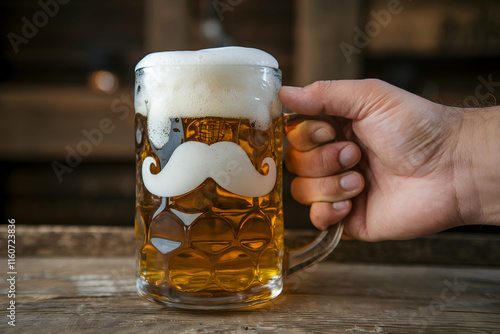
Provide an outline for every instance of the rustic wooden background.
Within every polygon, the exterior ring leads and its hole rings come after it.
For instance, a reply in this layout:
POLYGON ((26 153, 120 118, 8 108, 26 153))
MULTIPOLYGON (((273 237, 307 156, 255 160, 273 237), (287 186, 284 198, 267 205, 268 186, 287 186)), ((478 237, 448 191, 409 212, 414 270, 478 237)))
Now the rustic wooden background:
MULTIPOLYGON (((462 105, 468 97, 474 97, 481 77, 500 82, 500 62, 499 3, 486 0, 401 2, 402 12, 392 15, 389 23, 348 63, 339 48, 340 42, 354 43, 355 27, 363 31, 374 18, 372 13, 387 10, 386 0, 299 0, 185 1, 181 0, 107 1, 90 0, 85 2, 73 1, 59 7, 59 11, 27 44, 19 45, 20 51, 16 54, 6 37, 0 41, 0 171, 0 215, 17 219, 22 224, 129 226, 133 225, 134 189, 133 110, 128 101, 132 100, 133 69, 137 61, 149 51, 198 48, 234 44, 261 48, 276 56, 282 67, 284 84, 306 84, 319 79, 379 77, 425 97, 445 103, 462 105), (51 166, 54 161, 64 163, 68 147, 74 148, 85 138, 81 131, 95 129, 103 118, 109 118, 115 127, 88 156, 59 182, 51 166), (90 89, 88 81, 91 72, 104 68, 116 74, 120 81, 118 92, 107 94, 90 89), (214 6, 218 3, 227 4, 221 16, 214 6), (123 119, 117 107, 129 114, 123 119)), ((10 32, 21 33, 23 16, 29 19, 41 8, 35 0, 7 0, 0 3, 0 34, 5 37, 10 32)), ((288 228, 313 229, 308 222, 308 208, 293 202, 287 186, 293 177, 286 173, 284 199, 288 228)), ((482 226, 458 229, 453 232, 498 233, 500 229, 482 226)), ((494 86, 483 104, 495 103, 500 90, 494 86)))

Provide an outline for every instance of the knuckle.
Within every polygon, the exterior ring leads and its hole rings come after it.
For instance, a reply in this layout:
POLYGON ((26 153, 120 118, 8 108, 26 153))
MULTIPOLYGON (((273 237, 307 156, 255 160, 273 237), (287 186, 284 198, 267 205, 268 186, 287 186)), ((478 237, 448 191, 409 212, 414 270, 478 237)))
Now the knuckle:
POLYGON ((367 88, 372 88, 379 87, 383 85, 383 81, 379 79, 373 78, 369 78, 371 79, 366 79, 362 80, 362 84, 367 88))
POLYGON ((310 86, 312 90, 322 92, 328 91, 332 86, 332 81, 322 80, 319 81, 315 81, 313 84, 312 82, 311 86, 310 86))
POLYGON ((337 171, 337 165, 334 158, 336 152, 332 152, 332 145, 325 145, 320 148, 315 154, 314 159, 314 163, 315 169, 319 171, 323 177, 337 171))
POLYGON ((315 169, 322 172, 323 173, 326 169, 327 164, 329 159, 326 156, 322 151, 318 151, 320 152, 315 152, 314 157, 313 164, 314 162, 315 169))
POLYGON ((365 79, 361 80, 361 88, 360 90, 365 92, 367 93, 372 92, 376 92, 380 93, 386 90, 388 86, 389 85, 385 82, 379 79, 372 78, 370 79, 365 79))
POLYGON ((337 188, 338 188, 336 183, 331 181, 333 181, 331 177, 325 177, 317 179, 317 190, 320 195, 329 197, 335 195, 337 188))

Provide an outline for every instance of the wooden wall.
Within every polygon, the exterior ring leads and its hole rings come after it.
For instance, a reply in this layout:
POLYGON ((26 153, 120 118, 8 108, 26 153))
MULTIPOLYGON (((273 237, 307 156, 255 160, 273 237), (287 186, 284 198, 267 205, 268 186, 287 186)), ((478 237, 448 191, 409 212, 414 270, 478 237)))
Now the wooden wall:
MULTIPOLYGON (((3 215, 13 217, 26 224, 77 224, 132 225, 134 200, 133 111, 131 105, 134 66, 148 51, 194 49, 226 45, 242 45, 266 50, 277 58, 283 73, 283 84, 301 85, 322 79, 346 79, 377 77, 434 100, 458 105, 474 94, 483 77, 500 83, 499 57, 500 53, 499 4, 488 0, 462 1, 400 1, 403 10, 392 15, 389 23, 348 61, 339 46, 343 43, 354 43, 357 29, 364 31, 368 23, 374 20, 372 12, 388 10, 386 0, 249 0, 187 1, 181 0, 113 1, 71 1, 61 7, 27 44, 21 44, 16 54, 7 38, 2 38, 0 45, 0 165, 4 177, 0 179, 0 210, 3 215), (65 163, 69 147, 75 149, 84 138, 83 130, 98 129, 102 119, 109 119, 114 127, 71 172, 64 173, 62 183, 54 172, 53 162, 65 163), (120 81, 119 90, 112 94, 97 93, 88 87, 89 74, 98 69, 107 69, 116 74, 120 81)), ((10 32, 21 33, 24 17, 31 19, 41 9, 35 0, 7 0, 0 2, 0 32, 4 37, 10 32)), ((308 208, 294 203, 287 188, 285 192, 285 207, 289 215, 288 226, 308 227, 308 208)), ((500 95, 495 86, 485 103, 494 102, 500 95)), ((286 185, 293 177, 286 173, 286 185)))

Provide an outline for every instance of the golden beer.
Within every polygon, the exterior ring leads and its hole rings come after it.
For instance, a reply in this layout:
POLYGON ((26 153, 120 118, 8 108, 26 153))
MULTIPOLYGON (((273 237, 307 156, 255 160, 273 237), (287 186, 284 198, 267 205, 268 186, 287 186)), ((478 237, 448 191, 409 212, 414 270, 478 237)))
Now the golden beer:
MULTIPOLYGON (((244 149, 257 171, 263 174, 267 173, 266 166, 261 167, 263 158, 271 157, 278 162, 277 182, 271 193, 258 197, 244 197, 229 192, 209 178, 191 192, 170 198, 161 212, 157 213, 162 201, 145 188, 139 173, 145 157, 156 155, 161 159, 161 151, 155 153, 147 136, 147 120, 143 115, 136 115, 136 131, 142 135, 136 146, 137 172, 136 236, 139 248, 139 280, 151 299, 161 299, 168 293, 172 299, 181 298, 192 300, 204 297, 214 299, 230 296, 236 291, 250 299, 270 299, 275 292, 271 287, 281 284, 283 248, 283 226, 281 170, 282 152, 282 117, 277 118, 267 130, 256 130, 249 120, 211 117, 201 118, 177 118, 172 122, 178 122, 183 134, 182 142, 197 141, 210 145, 222 141, 234 142, 244 149), (155 247, 155 240, 168 240, 175 249, 164 254, 155 247)), ((152 173, 160 172, 157 167, 152 173)))

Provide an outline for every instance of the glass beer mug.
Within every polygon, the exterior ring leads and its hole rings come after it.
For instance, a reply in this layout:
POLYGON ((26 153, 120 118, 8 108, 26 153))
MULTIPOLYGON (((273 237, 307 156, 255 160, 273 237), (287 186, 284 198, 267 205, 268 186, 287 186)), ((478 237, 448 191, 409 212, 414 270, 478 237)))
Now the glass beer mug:
POLYGON ((338 243, 343 227, 340 223, 323 233, 310 245, 298 250, 285 249, 282 201, 282 141, 284 133, 284 117, 277 93, 281 85, 281 74, 276 60, 265 52, 255 49, 234 47, 194 51, 153 53, 141 60, 136 67, 135 101, 136 149, 136 204, 135 231, 137 243, 138 273, 136 283, 138 293, 147 300, 177 307, 195 309, 224 309, 244 307, 274 299, 282 290, 284 277, 326 257, 338 243))

